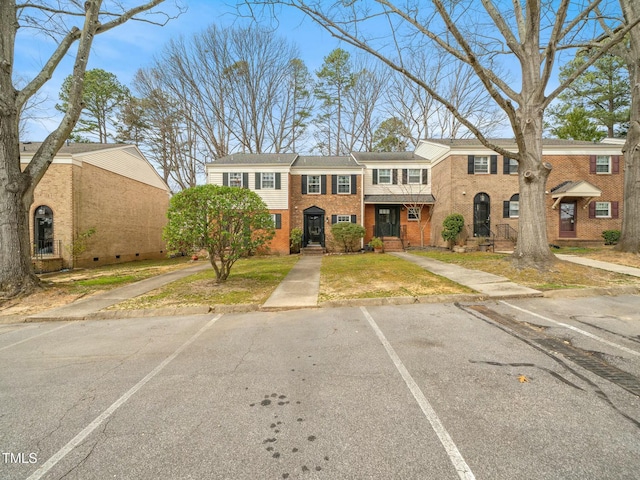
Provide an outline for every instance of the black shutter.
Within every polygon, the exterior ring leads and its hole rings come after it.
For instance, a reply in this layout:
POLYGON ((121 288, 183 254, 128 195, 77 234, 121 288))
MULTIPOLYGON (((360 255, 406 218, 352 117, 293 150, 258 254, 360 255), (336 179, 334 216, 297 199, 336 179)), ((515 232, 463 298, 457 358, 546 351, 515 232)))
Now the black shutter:
POLYGON ((357 181, 358 175, 353 174, 352 176, 351 174, 351 194, 356 194, 357 192, 357 181))
POLYGON ((503 159, 503 174, 510 174, 510 160, 508 157, 504 156, 503 159))
POLYGON ((469 155, 468 158, 468 174, 474 174, 474 165, 475 159, 473 155, 469 155))
POLYGON ((351 215, 351 223, 356 224, 357 222, 357 216, 355 215, 351 215))
POLYGON ((497 174, 497 155, 491 155, 490 158, 490 173, 493 174, 497 174))
POLYGON ((503 201, 503 218, 509 218, 510 216, 510 201, 503 201))
POLYGON ((372 174, 372 183, 373 185, 377 185, 378 183, 378 171, 377 169, 373 169, 372 174))
POLYGON ((227 173, 223 173, 223 186, 228 186, 229 184, 229 174, 227 173))
POLYGON ((421 173, 422 175, 422 183, 423 185, 427 185, 428 183, 428 169, 423 169, 421 173))
POLYGON ((393 169, 392 172, 392 184, 397 185, 398 183, 398 174, 397 169, 393 169))
POLYGON ((281 214, 278 214, 280 213, 274 215, 275 217, 275 228, 277 229, 282 229, 281 214))
POLYGON ((333 224, 337 223, 337 215, 331 215, 331 224, 333 224))
POLYGON ((255 174, 255 189, 261 189, 261 173, 257 172, 255 174))
POLYGON ((301 178, 302 178, 301 189, 302 194, 307 194, 307 175, 302 175, 301 178))
POLYGON ((326 175, 321 175, 321 194, 325 195, 327 192, 327 186, 326 175))
POLYGON ((402 169, 402 185, 407 184, 408 178, 408 173, 407 169, 402 169))
POLYGON ((249 174, 247 173, 243 173, 243 188, 249 188, 249 174))
POLYGON ((331 186, 331 193, 334 194, 338 194, 337 183, 338 176, 336 175, 332 175, 331 186))
POLYGON ((281 173, 276 173, 275 176, 275 189, 280 190, 281 188, 281 173))

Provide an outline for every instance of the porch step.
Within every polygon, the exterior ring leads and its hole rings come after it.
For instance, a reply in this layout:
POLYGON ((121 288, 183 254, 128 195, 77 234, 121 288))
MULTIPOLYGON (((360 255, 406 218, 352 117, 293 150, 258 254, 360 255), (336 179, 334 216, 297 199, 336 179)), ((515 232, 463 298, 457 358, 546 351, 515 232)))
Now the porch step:
POLYGON ((404 251, 402 242, 399 238, 395 237, 384 237, 382 238, 384 245, 384 252, 400 252, 404 251))
POLYGON ((312 245, 314 246, 309 246, 301 248, 301 254, 304 255, 322 255, 326 252, 325 251, 324 247, 317 245, 312 245))

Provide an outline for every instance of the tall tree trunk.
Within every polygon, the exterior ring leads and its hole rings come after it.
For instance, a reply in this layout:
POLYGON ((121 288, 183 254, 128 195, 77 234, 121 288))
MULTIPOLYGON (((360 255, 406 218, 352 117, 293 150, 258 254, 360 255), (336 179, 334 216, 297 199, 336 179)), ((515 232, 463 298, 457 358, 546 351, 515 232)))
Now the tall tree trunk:
POLYGON ((32 272, 30 250, 29 219, 29 209, 32 202, 29 186, 29 180, 20 170, 18 128, 17 110, 13 115, 0 115, 0 136, 8 141, 0 142, 0 263, 2 267, 0 271, 0 297, 11 297, 23 291, 31 291, 38 283, 38 279, 32 272))
MULTIPOLYGON (((630 45, 626 53, 630 75, 631 95, 630 123, 625 144, 623 149, 625 169, 624 176, 624 190, 623 215, 621 237, 616 250, 627 252, 640 253, 640 26, 636 26, 630 31, 629 38, 630 45)), ((634 0, 620 0, 621 5, 627 22, 632 21, 640 15, 640 8, 634 0)))

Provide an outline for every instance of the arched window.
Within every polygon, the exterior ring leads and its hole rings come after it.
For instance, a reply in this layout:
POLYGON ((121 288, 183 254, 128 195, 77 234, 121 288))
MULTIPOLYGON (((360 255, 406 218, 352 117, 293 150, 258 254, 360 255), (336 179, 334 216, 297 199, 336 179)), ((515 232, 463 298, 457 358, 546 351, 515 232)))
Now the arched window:
POLYGON ((54 253, 54 235, 53 212, 48 206, 42 205, 35 209, 34 216, 34 251, 38 254, 50 254, 54 253))
POLYGON ((510 198, 509 205, 509 218, 518 218, 519 216, 519 194, 515 194, 510 198))

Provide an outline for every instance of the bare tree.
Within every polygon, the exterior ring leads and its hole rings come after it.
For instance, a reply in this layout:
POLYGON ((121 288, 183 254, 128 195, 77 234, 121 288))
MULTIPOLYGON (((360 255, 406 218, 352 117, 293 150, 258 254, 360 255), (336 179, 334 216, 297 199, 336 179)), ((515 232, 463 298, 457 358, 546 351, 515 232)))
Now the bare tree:
MULTIPOLYGON (((449 110, 457 120, 487 147, 519 162, 520 213, 518 243, 513 256, 514 264, 519 267, 547 268, 555 259, 548 246, 546 227, 545 195, 546 181, 553 166, 542 159, 543 114, 550 102, 598 58, 622 40, 639 19, 630 17, 625 25, 610 16, 611 33, 599 43, 598 52, 568 79, 549 92, 551 74, 562 51, 592 42, 601 31, 598 22, 596 7, 606 8, 603 0, 593 0, 587 4, 563 0, 552 2, 538 0, 508 3, 489 0, 448 2, 437 0, 427 3, 408 2, 397 5, 385 0, 370 2, 327 2, 296 0, 258 0, 245 2, 251 7, 266 5, 268 15, 273 16, 276 6, 289 6, 298 9, 341 40, 374 56, 418 85, 449 110), (425 49, 443 50, 451 58, 468 65, 496 104, 505 112, 514 135, 518 151, 509 151, 493 143, 475 122, 476 118, 467 118, 452 101, 436 90, 405 61, 406 57, 425 49), (493 66, 499 57, 509 61, 520 82, 519 90, 497 73, 493 66)), ((252 16, 257 8, 251 8, 252 16)))
POLYGON ((3 0, 0 4, 0 296, 7 297, 32 290, 39 282, 31 269, 28 211, 33 199, 34 189, 47 170, 57 152, 71 133, 80 115, 84 76, 95 36, 108 31, 132 19, 137 18, 162 24, 170 18, 164 13, 151 16, 153 9, 164 0, 133 2, 90 0, 84 2, 68 1, 42 1, 19 4, 14 0, 3 0), (72 46, 77 47, 74 54, 73 77, 69 91, 69 105, 58 126, 44 141, 24 170, 20 166, 19 139, 19 117, 29 99, 34 98, 59 66, 61 61, 71 50, 72 46), (56 39, 57 46, 38 74, 19 90, 13 82, 16 35, 18 28, 31 29, 56 39), (145 17, 135 17, 146 13, 145 17))

